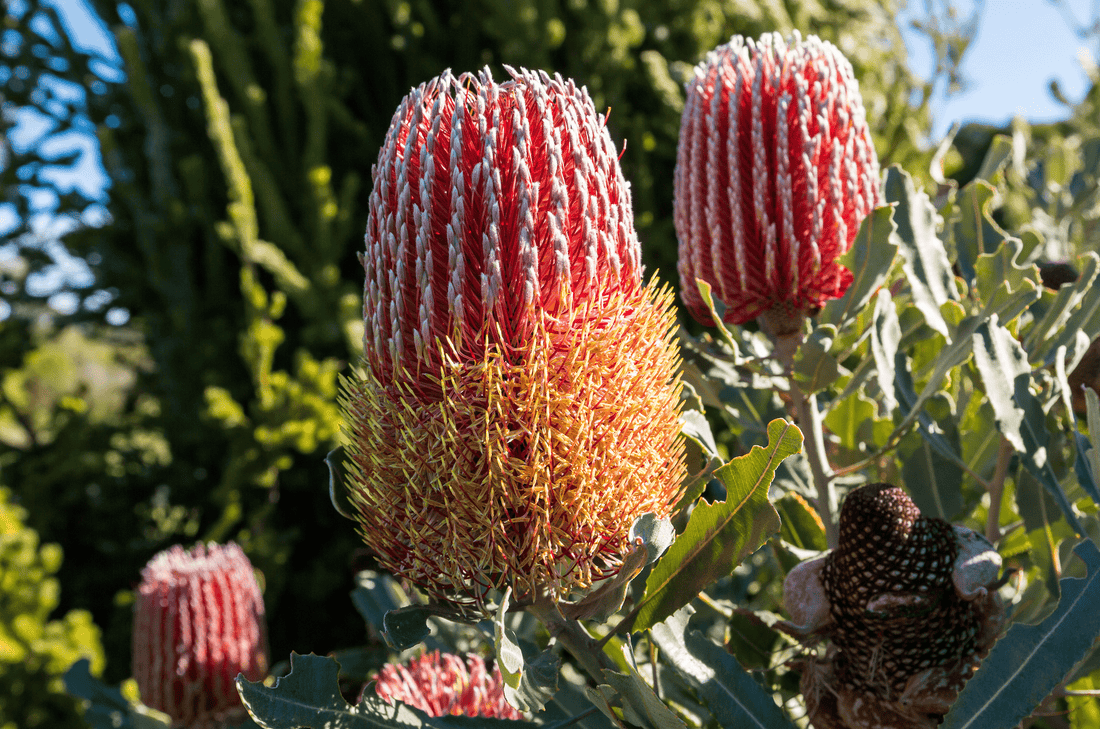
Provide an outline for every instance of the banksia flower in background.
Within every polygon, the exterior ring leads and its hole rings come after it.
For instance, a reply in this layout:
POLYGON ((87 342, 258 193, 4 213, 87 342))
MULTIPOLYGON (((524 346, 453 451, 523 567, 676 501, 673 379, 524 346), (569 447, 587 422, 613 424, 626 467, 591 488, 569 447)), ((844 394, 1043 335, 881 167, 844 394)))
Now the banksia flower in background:
POLYGON ((233 681, 240 672, 254 682, 267 674, 266 642, 263 600, 250 562, 238 545, 198 544, 189 551, 177 545, 156 555, 142 571, 142 581, 137 591, 133 636, 133 673, 144 704, 169 714, 176 726, 210 727, 244 712, 233 681))
POLYGON ((398 701, 421 710, 433 717, 442 717, 451 715, 522 720, 524 715, 506 702, 502 675, 497 667, 490 673, 481 657, 472 654, 467 656, 465 662, 458 656, 436 651, 411 660, 405 665, 386 664, 375 678, 375 694, 392 704, 398 701))
POLYGON ((910 729, 937 725, 999 635, 1003 620, 1003 606, 995 590, 1002 560, 990 543, 972 530, 922 515, 906 493, 899 488, 882 482, 855 489, 847 498, 841 511, 838 548, 791 571, 784 584, 784 605, 794 620, 780 627, 802 638, 829 637, 832 645, 823 659, 805 658, 801 686, 812 725, 818 729, 872 729, 883 726, 910 729))
POLYGON ((680 244, 679 265, 682 298, 693 316, 704 325, 715 324, 696 286, 696 278, 710 283, 715 296, 727 305, 725 323, 740 324, 766 314, 775 334, 798 330, 804 317, 829 299, 844 295, 853 276, 835 260, 850 247, 861 221, 880 201, 878 165, 852 66, 832 44, 811 36, 803 41, 797 30, 789 40, 770 33, 755 41, 738 36, 708 54, 686 86, 686 102, 682 118, 675 176, 675 225, 680 244))
POLYGON ((366 237, 364 306, 365 332, 361 375, 345 395, 354 465, 349 487, 364 538, 384 566, 442 601, 483 610, 486 590, 512 588, 520 599, 564 595, 614 574, 633 547, 627 536, 634 519, 649 511, 666 517, 679 497, 684 469, 678 419, 679 389, 670 292, 644 285, 630 197, 610 135, 585 90, 558 76, 509 69, 511 79, 497 84, 487 72, 454 78, 447 72, 412 91, 399 106, 375 166, 366 237))

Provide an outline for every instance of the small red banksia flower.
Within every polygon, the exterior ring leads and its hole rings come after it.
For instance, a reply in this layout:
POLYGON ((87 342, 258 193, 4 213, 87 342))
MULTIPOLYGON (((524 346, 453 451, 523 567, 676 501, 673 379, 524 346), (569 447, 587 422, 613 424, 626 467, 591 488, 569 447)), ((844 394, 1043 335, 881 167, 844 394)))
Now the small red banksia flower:
POLYGON ((510 69, 511 79, 497 84, 488 74, 439 77, 412 91, 398 108, 374 169, 366 238, 364 306, 365 334, 361 376, 345 396, 355 466, 350 485, 364 539, 386 568, 420 586, 433 598, 482 609, 487 589, 512 587, 520 598, 546 592, 562 595, 614 574, 632 546, 627 536, 634 519, 648 511, 666 517, 679 496, 684 469, 679 431, 679 385, 670 292, 644 285, 629 193, 611 138, 586 91, 557 76, 510 69))
POLYGON ((378 696, 392 704, 396 700, 421 710, 433 717, 442 717, 450 715, 522 720, 523 714, 507 703, 504 694, 504 686, 500 671, 496 667, 490 674, 481 656, 467 655, 465 664, 460 656, 435 652, 411 660, 405 665, 386 664, 376 676, 375 691, 378 696))
POLYGON ((796 319, 846 292, 853 275, 835 260, 851 246, 861 221, 880 201, 878 164, 852 66, 833 45, 812 35, 804 41, 796 31, 788 41, 778 34, 766 34, 756 41, 738 36, 708 54, 687 85, 687 97, 682 119, 675 176, 675 226, 680 243, 679 266, 682 298, 693 316, 706 326, 715 324, 697 289, 696 278, 710 283, 715 296, 727 305, 725 323, 742 324, 770 311, 782 319, 796 319))
POLYGON ((251 681, 262 679, 267 673, 266 640, 262 596, 249 560, 238 545, 199 544, 189 551, 177 545, 156 555, 142 571, 142 582, 138 588, 133 633, 133 673, 144 704, 168 714, 176 726, 211 727, 244 711, 233 681, 240 672, 251 681))

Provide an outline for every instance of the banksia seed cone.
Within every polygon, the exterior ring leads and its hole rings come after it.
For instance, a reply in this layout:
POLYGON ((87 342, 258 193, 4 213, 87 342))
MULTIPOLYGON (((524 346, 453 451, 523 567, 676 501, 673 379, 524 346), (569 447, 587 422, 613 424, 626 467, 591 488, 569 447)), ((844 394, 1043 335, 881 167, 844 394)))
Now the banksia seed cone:
POLYGON ((850 247, 861 221, 880 201, 878 165, 858 88, 850 64, 833 45, 812 36, 803 41, 797 31, 788 42, 778 34, 765 34, 758 42, 738 36, 708 54, 687 85, 687 97, 682 119, 675 176, 675 226, 679 241, 680 294, 692 315, 705 326, 715 324, 697 289, 696 278, 711 283, 714 295, 728 306, 723 320, 737 325, 768 313, 785 334, 799 327, 803 317, 828 300, 845 294, 853 275, 835 260, 850 247))
POLYGON ((609 135, 585 90, 559 77, 509 69, 512 79, 497 85, 486 71, 478 76, 445 74, 415 89, 399 106, 374 169, 366 236, 363 373, 345 395, 355 467, 350 486, 364 538, 386 568, 422 587, 432 598, 481 610, 487 589, 512 587, 520 597, 546 592, 561 594, 614 574, 629 551, 628 529, 646 511, 666 517, 679 496, 684 469, 678 419, 679 385, 670 292, 643 285, 629 192, 609 135))
POLYGON ((375 678, 375 693, 392 705, 396 700, 421 710, 433 717, 442 717, 450 715, 522 720, 524 715, 506 702, 502 675, 497 667, 489 674, 483 659, 476 655, 467 655, 465 665, 459 656, 436 651, 412 660, 405 666, 386 664, 375 678))
POLYGON ((806 658, 801 686, 812 723, 817 729, 854 729, 935 727, 1000 633, 1003 610, 996 593, 989 591, 996 581, 1001 559, 987 542, 969 529, 953 527, 943 520, 923 517, 904 490, 887 484, 871 484, 850 493, 841 512, 837 550, 791 571, 785 584, 784 603, 799 625, 789 631, 804 636, 828 636, 832 643, 824 659, 806 658))
POLYGON ((177 726, 208 728, 244 712, 233 681, 241 672, 250 680, 261 680, 267 673, 266 643, 263 600, 250 563, 240 547, 232 543, 222 546, 211 543, 207 548, 200 543, 188 552, 178 545, 156 555, 142 571, 142 581, 137 591, 133 637, 133 673, 145 704, 168 714, 177 726))

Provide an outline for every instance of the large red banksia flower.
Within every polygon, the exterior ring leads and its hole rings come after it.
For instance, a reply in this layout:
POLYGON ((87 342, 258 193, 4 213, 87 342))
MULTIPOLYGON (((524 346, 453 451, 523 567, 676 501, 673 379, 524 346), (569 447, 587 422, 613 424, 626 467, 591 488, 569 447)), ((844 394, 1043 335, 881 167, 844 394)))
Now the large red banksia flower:
POLYGON ((142 571, 142 582, 138 588, 133 633, 133 673, 144 704, 169 714, 175 725, 200 728, 218 726, 222 720, 244 714, 234 681, 240 672, 251 681, 262 679, 267 673, 266 637, 262 596, 248 558, 237 544, 203 546, 201 542, 189 551, 177 545, 156 555, 142 571))
POLYGON ((680 243, 679 266, 682 296, 693 317, 707 325, 715 324, 697 288, 696 279, 707 281, 727 307, 723 320, 737 325, 770 312, 780 320, 797 321, 829 299, 844 295, 853 275, 835 260, 850 247, 863 217, 880 203, 877 160, 851 65, 833 45, 812 36, 804 40, 796 31, 788 41, 778 34, 766 34, 756 41, 738 36, 708 54, 686 86, 687 96, 682 119, 675 176, 675 226, 680 243))
POLYGON ((468 655, 465 662, 458 656, 436 651, 411 660, 405 665, 386 664, 375 678, 375 693, 381 698, 391 703, 398 701, 419 709, 433 717, 462 716, 523 720, 523 714, 507 703, 504 693, 504 684, 499 668, 489 672, 483 659, 476 655, 468 655))
POLYGON ((642 284, 639 245, 633 225, 630 195, 610 136, 586 91, 557 76, 510 70, 511 79, 498 85, 485 70, 478 76, 444 74, 412 91, 399 106, 375 167, 366 236, 363 373, 345 397, 356 471, 350 486, 364 538, 386 568, 418 585, 435 598, 481 608, 487 589, 512 587, 519 598, 565 593, 614 574, 632 546, 627 533, 634 519, 647 511, 666 516, 679 495, 683 471, 671 294, 642 284))

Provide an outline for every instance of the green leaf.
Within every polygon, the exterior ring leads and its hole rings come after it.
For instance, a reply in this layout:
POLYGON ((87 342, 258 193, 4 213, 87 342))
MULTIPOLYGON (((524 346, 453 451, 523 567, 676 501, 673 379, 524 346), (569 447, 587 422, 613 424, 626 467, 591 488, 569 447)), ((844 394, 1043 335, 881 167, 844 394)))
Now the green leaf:
POLYGON ((888 289, 881 289, 878 294, 876 300, 873 326, 871 330, 871 349, 876 369, 876 374, 886 412, 890 413, 898 406, 894 390, 894 362, 901 338, 901 330, 899 320, 888 289))
POLYGON ((1007 233, 994 224, 989 214, 992 201, 996 194, 992 186, 983 180, 974 180, 962 188, 956 199, 956 205, 959 215, 952 222, 952 236, 956 251, 958 265, 964 279, 973 286, 977 276, 976 265, 979 256, 984 253, 993 253, 1007 237, 1007 233))
POLYGON ((682 433, 699 445, 708 458, 718 457, 718 450, 712 430, 704 414, 697 410, 684 410, 680 416, 682 433))
POLYGON ((366 622, 381 635, 385 629, 384 619, 387 613, 409 606, 409 598, 394 578, 387 574, 367 570, 359 572, 355 579, 357 587, 350 593, 353 605, 366 622))
MULTIPOLYGON (((634 725, 646 729, 685 729, 685 723, 670 710, 638 673, 629 644, 624 643, 623 650, 628 671, 624 674, 608 671, 603 672, 608 686, 619 696, 624 719, 634 725)), ((606 692, 600 691, 604 699, 608 698, 606 692)))
POLYGON ((347 481, 343 465, 344 450, 343 446, 339 446, 329 452, 325 459, 330 474, 329 483, 329 495, 331 503, 338 513, 348 519, 355 521, 357 510, 350 498, 347 491, 347 481))
POLYGON ((897 224, 897 236, 903 260, 903 268, 910 286, 914 303, 923 314, 928 325, 945 336, 949 336, 948 326, 940 311, 940 307, 949 300, 957 300, 954 278, 944 245, 935 232, 940 218, 925 192, 916 188, 910 176, 897 166, 890 166, 887 171, 884 183, 884 194, 887 201, 897 203, 894 219, 897 224))
POLYGON ((898 249, 897 228, 894 218, 895 212, 892 207, 885 206, 872 211, 862 222, 858 233, 848 251, 838 259, 853 275, 853 282, 843 297, 827 302, 817 317, 819 324, 831 324, 839 331, 855 320, 876 292, 882 287, 888 276, 898 249))
POLYGON ((891 421, 878 418, 878 406, 859 389, 854 391, 846 397, 832 405, 823 422, 832 434, 837 437, 841 446, 859 453, 861 445, 872 443, 885 443, 891 428, 891 421))
POLYGON ((558 606, 564 616, 574 620, 586 620, 591 619, 603 622, 620 609, 624 601, 631 581, 646 565, 653 562, 670 547, 677 535, 670 519, 657 517, 652 513, 646 513, 636 519, 629 533, 629 541, 637 547, 626 557, 618 573, 605 581, 594 591, 575 603, 560 602, 558 606))
POLYGON ((808 339, 802 342, 797 351, 794 362, 793 371, 804 393, 811 394, 821 391, 836 381, 840 374, 838 362, 828 351, 832 343, 832 335, 835 334, 831 325, 822 325, 815 329, 808 339))
POLYGON ((663 622, 653 626, 650 634, 667 659, 696 691, 713 714, 719 726, 726 727, 773 729, 794 728, 794 724, 785 716, 772 697, 742 668, 734 657, 696 630, 687 631, 687 622, 693 610, 686 606, 663 622))
MULTIPOLYGON (((901 410, 905 415, 900 425, 894 431, 901 431, 915 420, 921 435, 925 442, 943 458, 964 465, 954 446, 946 440, 941 427, 924 408, 925 404, 939 393, 937 387, 947 373, 956 353, 964 349, 960 341, 944 350, 945 354, 937 363, 937 367, 932 378, 917 396, 905 352, 899 352, 895 359, 895 384, 901 410)), ((970 343, 967 339, 966 351, 969 352, 970 343)))
POLYGON ((1067 330, 1074 335, 1081 327, 1066 327, 1071 319, 1079 323, 1096 304, 1100 297, 1100 287, 1094 283, 1100 272, 1100 257, 1092 251, 1077 259, 1080 273, 1077 280, 1072 286, 1064 285, 1056 293, 1039 320, 1027 331, 1023 343, 1024 348, 1029 354, 1029 360, 1033 363, 1044 362, 1057 348, 1058 344, 1070 344, 1065 339, 1067 330))
POLYGON ((975 179, 991 181, 1013 157, 1014 152, 1012 138, 1002 134, 996 134, 991 141, 989 148, 975 179))
POLYGON ((976 264, 976 287, 979 298, 984 302, 984 313, 989 316, 997 316, 1002 322, 1010 322, 1041 296, 1042 288, 1038 269, 1035 265, 1019 266, 1015 263, 1022 252, 1023 244, 1018 238, 1008 238, 991 253, 979 255, 976 264))
POLYGON ((1049 438, 1042 405, 1031 391, 1031 368, 1024 350, 1009 331, 997 323, 997 319, 995 315, 986 323, 981 324, 973 335, 975 364, 982 378, 986 393, 993 408, 998 429, 1017 451, 1025 467, 1039 480, 1058 503, 1069 524, 1080 534, 1084 533, 1073 509, 1050 467, 1047 449, 1049 438))
MULTIPOLYGON (((913 500, 923 515, 951 521, 957 518, 965 508, 961 486, 963 474, 960 457, 945 458, 924 435, 924 430, 918 434, 910 434, 898 449, 903 463, 902 478, 913 500), (905 448, 909 442, 915 442, 915 447, 905 448)), ((954 434, 957 441, 957 429, 954 434)))
POLYGON ((427 624, 427 619, 437 613, 430 607, 418 605, 411 605, 386 612, 383 621, 383 637, 388 645, 396 651, 402 651, 415 646, 424 641, 431 633, 430 629, 427 624))
POLYGON ((733 460, 714 473, 727 488, 727 497, 724 502, 712 504, 701 503, 696 506, 686 528, 652 570, 647 580, 645 594, 640 603, 634 630, 642 630, 661 621, 694 598, 699 591, 719 578, 727 575, 748 555, 755 551, 780 528, 779 516, 767 498, 768 489, 780 461, 801 450, 802 434, 795 426, 779 418, 768 425, 768 447, 754 446, 749 453, 733 460))
POLYGON ((560 661, 550 650, 544 651, 530 661, 525 657, 514 633, 504 626, 511 592, 510 587, 503 597, 494 621, 494 645, 497 657, 497 664, 504 682, 504 692, 508 703, 522 711, 533 713, 540 712, 556 693, 560 661))
POLYGON ((794 493, 788 493, 775 502, 775 507, 781 519, 780 539, 798 548, 821 551, 827 549, 827 545, 824 527, 820 517, 803 497, 794 493))
POLYGON ((712 294, 712 286, 702 279, 696 279, 696 283, 702 299, 723 339, 730 348, 734 356, 735 361, 740 359, 739 347, 733 335, 725 325, 723 318, 727 306, 712 294))
POLYGON ((428 723, 420 712, 400 704, 393 706, 376 697, 366 696, 355 706, 349 705, 341 695, 338 681, 339 665, 333 658, 292 653, 290 658, 291 672, 277 680, 274 687, 267 687, 261 681, 250 682, 241 675, 236 678, 236 686, 246 708, 255 721, 264 729, 298 729, 308 727, 329 727, 343 729, 375 729, 424 726, 428 723))
POLYGON ((1011 729, 1027 717, 1089 651, 1093 643, 1100 635, 1100 610, 1095 609, 1100 602, 1100 553, 1091 541, 1085 539, 1073 551, 1085 564, 1087 575, 1083 578, 1068 577, 1061 580, 1061 598, 1055 612, 1037 625, 1014 624, 1007 634, 996 643, 976 674, 966 685, 942 725, 944 729, 1011 729))
POLYGON ((92 729, 166 729, 171 726, 171 719, 163 713, 142 705, 131 705, 118 689, 106 685, 90 674, 90 661, 86 658, 81 658, 73 664, 63 676, 65 690, 71 695, 86 702, 84 713, 84 719, 92 729))

